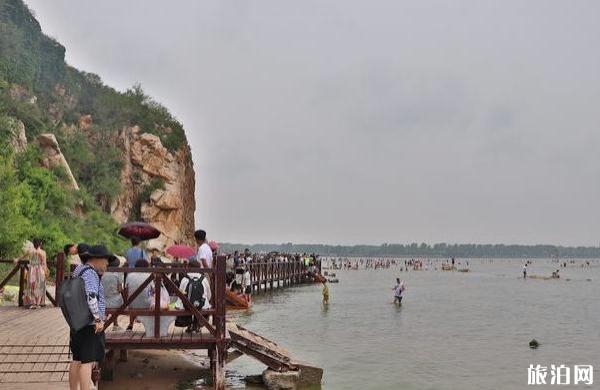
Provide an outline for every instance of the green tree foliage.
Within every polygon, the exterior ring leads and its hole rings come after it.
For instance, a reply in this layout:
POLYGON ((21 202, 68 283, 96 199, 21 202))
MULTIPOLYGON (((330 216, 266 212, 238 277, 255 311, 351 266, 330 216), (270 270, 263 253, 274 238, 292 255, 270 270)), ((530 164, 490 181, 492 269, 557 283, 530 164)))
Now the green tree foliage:
POLYGON ((25 208, 27 202, 23 195, 27 192, 27 187, 24 183, 19 183, 16 170, 14 168, 14 157, 7 144, 0 146, 0 222, 0 257, 13 254, 23 244, 23 239, 31 230, 31 225, 30 221, 21 210, 25 208))
POLYGON ((95 145, 91 144, 85 135, 81 133, 76 133, 72 135, 59 134, 58 139, 63 153, 69 162, 72 172, 78 183, 89 191, 94 196, 97 203, 104 211, 109 212, 112 200, 121 192, 120 177, 116 172, 120 172, 122 164, 118 149, 111 144, 108 133, 98 133, 99 140, 95 145))
POLYGON ((5 140, 0 147, 2 151, 0 155, 0 222, 0 258, 9 257, 18 255, 24 241, 37 237, 43 239, 48 254, 54 254, 61 250, 63 245, 68 242, 102 242, 114 250, 122 251, 127 244, 114 234, 118 226, 110 216, 101 211, 86 191, 69 191, 60 177, 60 172, 55 172, 39 167, 39 152, 32 146, 24 153, 16 155, 5 140))

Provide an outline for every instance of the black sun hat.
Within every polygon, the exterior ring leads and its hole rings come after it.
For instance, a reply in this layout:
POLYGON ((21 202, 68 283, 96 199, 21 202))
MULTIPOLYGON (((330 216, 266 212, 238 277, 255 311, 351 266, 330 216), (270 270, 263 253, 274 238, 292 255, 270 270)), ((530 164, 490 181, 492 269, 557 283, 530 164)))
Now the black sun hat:
POLYGON ((120 267, 120 261, 118 257, 113 254, 108 258, 108 266, 111 267, 120 267))
POLYGON ((87 253, 88 260, 91 259, 104 259, 108 260, 113 256, 112 252, 111 254, 104 245, 96 245, 91 247, 90 247, 87 253))
POLYGON ((90 245, 83 243, 81 243, 77 245, 77 250, 80 260, 81 258, 82 263, 84 263, 89 259, 89 255, 88 253, 90 249, 90 245))

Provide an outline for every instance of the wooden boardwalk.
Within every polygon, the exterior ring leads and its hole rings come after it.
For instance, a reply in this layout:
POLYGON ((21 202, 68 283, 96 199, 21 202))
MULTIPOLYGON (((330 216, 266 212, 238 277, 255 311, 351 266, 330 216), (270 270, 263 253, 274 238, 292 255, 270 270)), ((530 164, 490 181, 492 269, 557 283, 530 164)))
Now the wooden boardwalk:
MULTIPOLYGON (((22 390, 37 389, 68 389, 68 367, 70 362, 69 347, 69 330, 59 308, 49 307, 36 310, 31 310, 14 306, 0 306, 0 389, 22 390)), ((184 328, 170 327, 167 335, 158 339, 146 337, 142 324, 136 323, 133 331, 112 331, 112 327, 106 330, 107 344, 132 347, 136 349, 160 349, 176 343, 178 347, 191 349, 202 348, 215 340, 204 328, 202 333, 185 333, 184 328)), ((129 321, 128 316, 120 316, 119 322, 124 329, 129 321)))
MULTIPOLYGON (((104 380, 113 380, 117 351, 125 360, 128 349, 207 349, 213 373, 213 382, 217 390, 224 390, 224 368, 227 349, 232 346, 236 351, 251 356, 277 371, 299 370, 300 365, 293 360, 288 352, 273 342, 233 323, 225 325, 225 300, 226 294, 225 257, 219 255, 214 269, 197 268, 192 270, 210 275, 213 301, 213 309, 198 310, 170 279, 169 275, 190 272, 189 267, 176 264, 168 264, 146 269, 110 268, 109 272, 131 273, 144 273, 147 279, 134 291, 128 291, 121 308, 107 310, 108 319, 105 325, 107 354, 101 371, 104 380), (202 333, 186 333, 183 328, 176 328, 171 324, 165 333, 160 331, 161 317, 192 315, 202 327, 202 333), (153 336, 147 337, 141 324, 134 325, 133 331, 113 331, 112 323, 118 315, 120 327, 127 327, 129 315, 134 315, 150 326, 144 318, 150 319, 154 328, 153 336), (152 282, 154 286, 154 309, 133 309, 128 306, 152 282), (160 292, 163 285, 171 290, 183 302, 184 310, 171 310, 161 309, 160 292)), ((40 389, 55 390, 68 388, 69 348, 69 330, 59 308, 49 306, 43 309, 31 310, 15 306, 0 306, 0 389, 25 390, 40 389)), ((250 267, 254 289, 258 292, 269 288, 290 286, 312 280, 306 269, 300 261, 288 262, 253 263, 250 267)), ((20 286, 18 304, 23 306, 23 276, 28 263, 23 261, 16 265, 8 276, 0 282, 0 287, 4 286, 11 278, 19 273, 20 286)), ((57 257, 57 293, 63 278, 62 273, 64 256, 60 253, 57 257)), ((48 305, 60 300, 48 290, 48 305)), ((93 375, 96 381, 99 375, 93 375)))
POLYGON ((68 389, 69 341, 69 329, 58 308, 47 308, 35 310, 30 310, 13 306, 0 306, 0 389, 68 389))

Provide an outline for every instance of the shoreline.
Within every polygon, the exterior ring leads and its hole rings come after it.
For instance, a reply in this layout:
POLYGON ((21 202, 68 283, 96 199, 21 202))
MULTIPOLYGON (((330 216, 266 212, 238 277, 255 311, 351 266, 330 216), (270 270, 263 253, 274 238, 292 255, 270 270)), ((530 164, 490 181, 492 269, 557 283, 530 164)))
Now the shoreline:
POLYGON ((211 377, 211 372, 206 351, 202 350, 191 352, 192 357, 186 356, 184 352, 179 350, 129 350, 127 362, 117 362, 115 379, 111 381, 101 381, 102 390, 155 390, 172 389, 176 390, 201 389, 209 389, 201 384, 211 377))

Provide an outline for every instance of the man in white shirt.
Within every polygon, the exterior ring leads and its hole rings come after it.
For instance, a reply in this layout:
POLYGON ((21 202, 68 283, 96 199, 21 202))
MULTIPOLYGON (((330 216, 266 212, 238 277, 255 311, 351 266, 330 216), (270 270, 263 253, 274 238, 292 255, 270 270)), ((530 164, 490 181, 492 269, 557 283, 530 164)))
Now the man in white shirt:
POLYGON ((212 268, 213 262, 212 250, 208 244, 206 238, 206 232, 203 230, 197 230, 194 234, 196 242, 198 246, 197 258, 198 262, 202 265, 203 268, 212 268))

